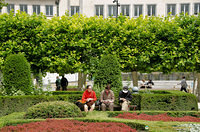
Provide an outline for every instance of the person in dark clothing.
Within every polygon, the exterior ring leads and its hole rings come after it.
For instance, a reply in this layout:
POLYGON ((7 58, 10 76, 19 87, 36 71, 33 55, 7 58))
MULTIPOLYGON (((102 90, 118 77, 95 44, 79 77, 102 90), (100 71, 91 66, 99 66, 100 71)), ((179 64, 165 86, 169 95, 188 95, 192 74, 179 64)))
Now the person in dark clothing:
POLYGON ((122 107, 122 109, 120 110, 124 111, 128 111, 129 109, 129 105, 132 100, 133 97, 132 96, 131 92, 129 91, 127 86, 124 86, 122 91, 119 92, 119 102, 122 107))
POLYGON ((189 92, 185 89, 187 89, 187 83, 184 75, 182 78, 181 84, 180 82, 178 85, 182 84, 181 85, 181 87, 180 91, 184 91, 183 90, 186 92, 189 92))
POLYGON ((147 83, 147 88, 152 88, 152 85, 154 85, 153 81, 151 80, 150 79, 147 83))
POLYGON ((56 91, 60 91, 61 87, 61 81, 58 75, 56 78, 56 91))
POLYGON ((67 89, 68 84, 68 80, 64 77, 64 74, 61 79, 61 83, 62 91, 66 91, 67 89))

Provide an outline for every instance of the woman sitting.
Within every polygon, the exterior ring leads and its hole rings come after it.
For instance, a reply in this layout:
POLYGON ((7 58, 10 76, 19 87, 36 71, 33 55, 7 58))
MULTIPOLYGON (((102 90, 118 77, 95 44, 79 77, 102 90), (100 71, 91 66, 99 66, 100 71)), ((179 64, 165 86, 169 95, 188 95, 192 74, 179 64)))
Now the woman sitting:
POLYGON ((92 86, 90 85, 88 85, 87 88, 83 94, 82 99, 83 102, 85 102, 84 109, 85 113, 86 111, 87 113, 89 108, 89 111, 93 111, 95 107, 95 101, 97 100, 96 95, 96 93, 92 90, 92 86))

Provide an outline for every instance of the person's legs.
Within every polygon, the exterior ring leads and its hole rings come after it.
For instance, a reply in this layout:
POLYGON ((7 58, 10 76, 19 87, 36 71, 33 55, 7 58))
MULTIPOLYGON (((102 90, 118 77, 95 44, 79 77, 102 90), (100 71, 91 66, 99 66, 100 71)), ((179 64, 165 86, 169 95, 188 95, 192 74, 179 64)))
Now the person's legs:
POLYGON ((93 111, 95 107, 95 103, 91 106, 90 111, 93 111))
POLYGON ((129 106, 129 102, 128 101, 124 101, 122 104, 122 111, 128 111, 129 109, 128 104, 129 106))
POLYGON ((187 92, 186 88, 183 89, 187 94, 188 90, 187 92))
POLYGON ((102 103, 101 106, 102 111, 106 111, 106 104, 102 103))
POLYGON ((113 111, 114 103, 110 103, 109 106, 109 110, 112 111, 113 111))
POLYGON ((86 103, 84 106, 84 111, 87 112, 88 112, 88 107, 86 103))

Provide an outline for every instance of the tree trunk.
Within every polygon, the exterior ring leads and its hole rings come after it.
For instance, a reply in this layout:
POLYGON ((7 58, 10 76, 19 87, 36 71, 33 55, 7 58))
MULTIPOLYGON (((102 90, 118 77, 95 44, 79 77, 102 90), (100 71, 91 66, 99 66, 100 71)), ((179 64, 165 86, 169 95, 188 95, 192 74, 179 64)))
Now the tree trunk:
POLYGON ((199 103, 200 101, 200 73, 195 74, 197 75, 197 90, 196 88, 197 92, 197 98, 199 103))
POLYGON ((81 90, 82 88, 82 73, 80 71, 78 74, 78 89, 81 90))
POLYGON ((138 87, 138 78, 137 71, 133 71, 132 73, 131 71, 132 76, 133 86, 136 87, 134 86, 138 87))
MULTIPOLYGON (((83 86, 87 85, 86 84, 86 76, 88 75, 80 72, 78 74, 78 89, 81 90, 82 90, 83 86)), ((84 88, 85 88, 85 87, 84 86, 84 88)))

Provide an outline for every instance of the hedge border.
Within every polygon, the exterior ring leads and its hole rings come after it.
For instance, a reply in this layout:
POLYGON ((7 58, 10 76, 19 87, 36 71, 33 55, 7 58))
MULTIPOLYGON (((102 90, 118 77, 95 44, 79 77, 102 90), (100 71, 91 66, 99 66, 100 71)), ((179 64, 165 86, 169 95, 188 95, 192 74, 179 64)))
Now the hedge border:
MULTIPOLYGON (((191 116, 200 118, 200 112, 198 111, 128 111, 129 114, 130 113, 135 113, 140 114, 144 113, 142 114, 153 115, 162 114, 167 113, 168 116, 175 117, 191 116)), ((108 112, 108 117, 114 117, 119 115, 120 114, 127 113, 128 112, 121 111, 108 111, 107 114, 108 112)))

